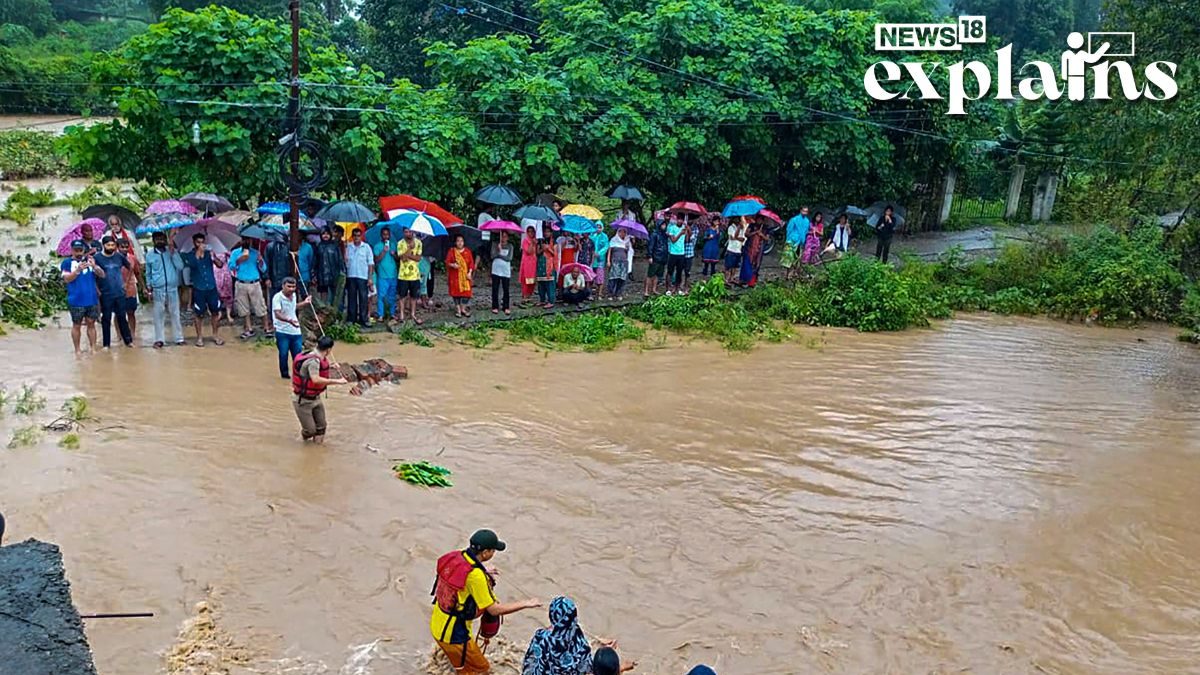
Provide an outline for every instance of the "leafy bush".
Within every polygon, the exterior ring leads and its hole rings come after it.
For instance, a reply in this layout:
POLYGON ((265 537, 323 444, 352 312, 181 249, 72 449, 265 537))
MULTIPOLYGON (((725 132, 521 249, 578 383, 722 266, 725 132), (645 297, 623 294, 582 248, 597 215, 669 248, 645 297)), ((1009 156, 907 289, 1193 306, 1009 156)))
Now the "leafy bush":
POLYGON ((67 166, 67 161, 60 152, 54 134, 46 132, 11 130, 0 132, 0 177, 11 180, 62 174, 67 166))
POLYGON ((985 298, 983 308, 995 313, 1009 315, 1030 315, 1037 314, 1040 310, 1039 300, 1029 291, 1023 288, 1012 287, 1000 290, 985 298))
POLYGON ((9 195, 6 203, 9 205, 22 205, 33 208, 39 208, 49 206, 55 201, 55 193, 53 188, 47 187, 36 190, 30 190, 26 185, 18 185, 14 191, 9 195))
POLYGON ((32 222, 34 217, 34 213, 31 208, 22 204, 6 204, 0 211, 0 220, 10 220, 22 227, 29 226, 32 222))
POLYGON ((424 332, 412 326, 405 326, 397 333, 400 344, 413 344, 427 348, 431 348, 435 345, 424 332))
POLYGON ((598 311, 571 316, 557 315, 541 318, 520 319, 507 324, 509 340, 531 342, 548 349, 564 349, 581 348, 586 351, 603 351, 612 350, 622 342, 629 340, 641 340, 644 336, 644 330, 632 322, 622 313, 610 311, 598 311))
POLYGON ((370 338, 362 334, 358 325, 353 323, 337 322, 326 327, 325 330, 326 335, 334 339, 336 342, 348 344, 362 344, 370 342, 370 338))
POLYGON ((933 286, 933 270, 921 265, 910 263, 905 266, 906 272, 901 272, 890 266, 857 256, 850 256, 828 266, 822 275, 818 276, 814 285, 816 296, 810 323, 835 326, 852 327, 864 332, 902 330, 911 326, 923 326, 928 324, 930 318, 945 316, 949 311, 941 301, 933 286))

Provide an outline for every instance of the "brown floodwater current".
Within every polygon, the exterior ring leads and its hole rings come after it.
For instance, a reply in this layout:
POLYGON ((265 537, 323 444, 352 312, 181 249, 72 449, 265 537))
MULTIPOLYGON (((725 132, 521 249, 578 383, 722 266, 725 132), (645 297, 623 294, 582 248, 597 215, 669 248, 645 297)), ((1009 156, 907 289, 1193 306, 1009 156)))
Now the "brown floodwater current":
MULTIPOLYGON (((77 450, 61 449, 50 434, 35 446, 0 451, 0 507, 10 519, 9 541, 38 537, 61 545, 77 604, 84 612, 154 611, 155 619, 88 622, 88 635, 102 674, 156 673, 196 600, 218 597, 225 628, 257 654, 257 672, 410 673, 421 671, 429 648, 428 605, 434 559, 479 527, 493 526, 510 545, 498 558, 502 598, 574 596, 588 634, 618 638, 623 656, 641 661, 637 672, 679 675, 705 661, 724 675, 815 673, 1200 673, 1200 351, 1176 342, 1170 328, 1102 329, 1038 320, 966 315, 930 329, 872 336, 834 330, 736 355, 701 341, 657 350, 546 354, 521 345, 480 352, 443 344, 431 350, 385 342, 336 350, 343 362, 377 355, 410 367, 410 381, 356 398, 330 394, 331 435, 325 447, 303 447, 271 347, 142 348, 74 360, 64 327, 0 337, 7 390, 37 381, 52 410, 71 394, 86 393, 97 417, 77 450), (430 491, 401 483, 389 472, 392 458, 432 459, 453 469, 454 489, 430 491), (368 658, 354 647, 382 639, 368 658)), ((509 617, 503 634, 521 643, 545 620, 544 609, 509 617)), ((9 406, 0 424, 5 440, 21 422, 9 406)))

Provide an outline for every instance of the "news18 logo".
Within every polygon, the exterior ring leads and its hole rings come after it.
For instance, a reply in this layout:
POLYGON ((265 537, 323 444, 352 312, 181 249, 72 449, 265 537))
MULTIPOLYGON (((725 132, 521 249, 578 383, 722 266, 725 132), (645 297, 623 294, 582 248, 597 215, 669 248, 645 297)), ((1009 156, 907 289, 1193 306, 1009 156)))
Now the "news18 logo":
MULTIPOLYGON (((1108 32, 1072 33, 1066 37, 1066 48, 1057 67, 1041 60, 1025 63, 1016 70, 1015 88, 1011 45, 995 50, 995 66, 978 61, 947 63, 910 60, 899 63, 884 61, 873 63, 864 74, 864 88, 873 99, 884 101, 900 98, 950 101, 946 115, 964 115, 966 102, 982 99, 990 93, 995 82, 995 99, 1057 100, 1064 97, 1072 101, 1111 99, 1111 75, 1115 73, 1123 96, 1131 101, 1143 98, 1154 101, 1170 100, 1179 93, 1174 77, 1178 68, 1176 64, 1164 61, 1152 61, 1143 70, 1144 84, 1140 83, 1129 62, 1121 60, 1136 55, 1135 33, 1108 32), (948 92, 944 97, 934 83, 932 75, 941 67, 946 67, 948 92), (974 79, 973 85, 968 92, 968 79, 974 79)), ((875 28, 875 50, 883 52, 962 51, 964 45, 987 43, 986 16, 960 16, 955 23, 927 24, 877 24, 875 28)))

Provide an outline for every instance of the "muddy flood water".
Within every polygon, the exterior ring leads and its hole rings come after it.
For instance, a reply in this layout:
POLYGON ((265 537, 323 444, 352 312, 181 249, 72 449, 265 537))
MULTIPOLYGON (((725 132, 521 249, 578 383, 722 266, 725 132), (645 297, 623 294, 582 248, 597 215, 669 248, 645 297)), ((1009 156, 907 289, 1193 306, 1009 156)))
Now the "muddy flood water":
MULTIPOLYGON (((7 389, 37 381, 52 410, 71 394, 87 394, 98 417, 76 450, 62 449, 50 435, 35 446, 0 451, 0 507, 8 517, 10 542, 36 536, 61 545, 78 606, 85 612, 154 611, 155 619, 89 621, 88 634, 102 674, 157 673, 197 600, 219 604, 224 631, 250 655, 235 673, 417 673, 429 656, 428 609, 434 559, 478 527, 493 526, 510 545, 498 558, 501 598, 574 596, 588 634, 619 639, 622 656, 639 660, 638 672, 680 675, 700 661, 727 675, 815 673, 1200 673, 1200 492, 1200 352, 1176 342, 1171 329, 1109 330, 1045 321, 969 315, 925 330, 878 336, 828 330, 809 340, 732 355, 700 342, 665 349, 594 354, 543 353, 521 346, 477 352, 443 344, 430 351, 387 342, 337 349, 342 361, 378 356, 409 366, 411 380, 398 387, 377 387, 362 398, 330 395, 331 434, 325 447, 302 447, 272 347, 141 348, 74 361, 66 328, 14 332, 0 340, 7 389), (392 458, 432 459, 454 470, 455 488, 432 492, 399 482, 389 471, 392 458)), ((544 609, 510 616, 502 635, 521 644, 544 622, 544 609)), ((0 423, 4 439, 19 422, 10 409, 0 423)))

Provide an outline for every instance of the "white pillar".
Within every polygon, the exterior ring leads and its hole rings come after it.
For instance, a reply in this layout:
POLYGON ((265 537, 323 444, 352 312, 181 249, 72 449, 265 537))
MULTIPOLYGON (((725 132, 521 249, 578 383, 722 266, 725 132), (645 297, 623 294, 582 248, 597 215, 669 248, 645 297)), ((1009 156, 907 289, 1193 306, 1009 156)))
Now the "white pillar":
POLYGON ((943 225, 949 220, 951 211, 956 183, 957 171, 954 167, 949 167, 946 171, 943 189, 942 203, 938 221, 939 226, 943 225))
POLYGON ((1025 174, 1025 166, 1021 164, 1017 164, 1013 168, 1006 202, 1005 215, 1006 220, 1015 218, 1019 212, 1021 196, 1025 174))

